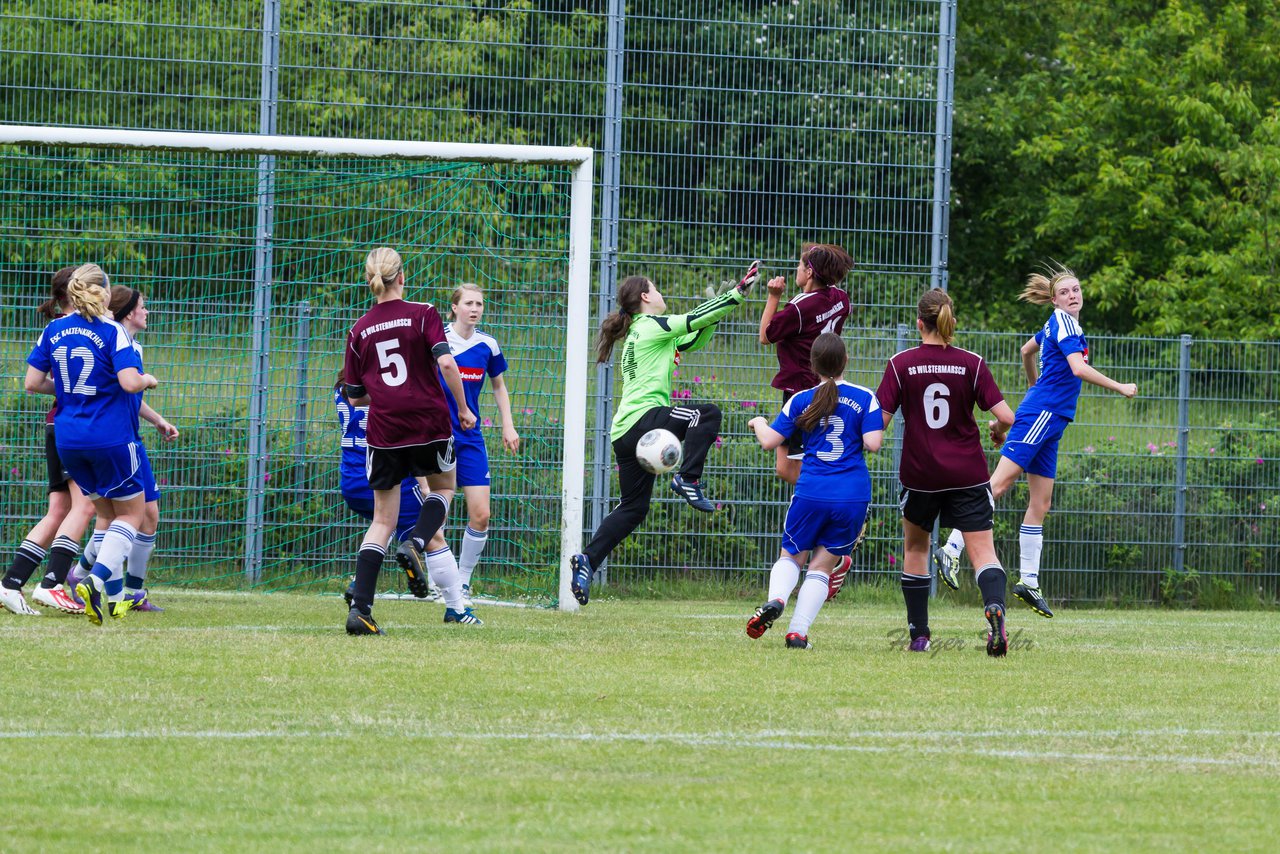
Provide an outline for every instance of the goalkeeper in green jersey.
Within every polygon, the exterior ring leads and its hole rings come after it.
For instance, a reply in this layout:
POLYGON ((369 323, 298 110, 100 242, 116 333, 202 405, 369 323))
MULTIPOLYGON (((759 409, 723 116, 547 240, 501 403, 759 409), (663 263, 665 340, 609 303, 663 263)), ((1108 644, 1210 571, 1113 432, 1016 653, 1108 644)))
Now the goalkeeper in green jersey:
POLYGON ((755 262, 736 286, 703 302, 686 315, 668 315, 664 298, 653 283, 643 276, 627 277, 618 288, 618 309, 603 320, 596 343, 598 363, 608 362, 616 342, 625 337, 619 362, 624 391, 612 423, 611 440, 619 472, 621 502, 603 521, 583 553, 571 557, 572 591, 579 604, 587 604, 593 571, 604 563, 614 548, 645 520, 651 501, 655 475, 642 468, 636 457, 636 443, 646 432, 659 428, 671 431, 684 442, 683 462, 670 487, 698 511, 711 512, 716 508, 703 494, 700 480, 707 453, 717 437, 722 418, 720 408, 713 404, 671 405, 672 371, 677 353, 703 348, 713 335, 716 323, 745 301, 747 293, 760 277, 759 262, 755 262))

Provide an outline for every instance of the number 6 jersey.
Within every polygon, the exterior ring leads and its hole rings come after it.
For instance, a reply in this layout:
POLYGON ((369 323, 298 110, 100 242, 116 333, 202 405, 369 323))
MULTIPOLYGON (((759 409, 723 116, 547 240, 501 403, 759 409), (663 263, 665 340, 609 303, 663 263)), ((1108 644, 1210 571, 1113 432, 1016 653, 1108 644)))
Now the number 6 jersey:
POLYGON ((369 446, 382 449, 415 446, 449 438, 452 434, 449 409, 437 372, 436 357, 450 352, 440 315, 432 305, 396 299, 374 304, 353 326, 348 335, 344 371, 345 383, 365 388, 371 400, 366 426, 366 438, 369 446))
POLYGON ((987 412, 1004 399, 982 356, 954 346, 923 344, 891 356, 877 391, 877 397, 883 410, 891 414, 901 409, 905 424, 899 475, 902 486, 915 491, 933 492, 974 487, 988 483, 990 477, 980 435, 973 413, 975 404, 987 412))

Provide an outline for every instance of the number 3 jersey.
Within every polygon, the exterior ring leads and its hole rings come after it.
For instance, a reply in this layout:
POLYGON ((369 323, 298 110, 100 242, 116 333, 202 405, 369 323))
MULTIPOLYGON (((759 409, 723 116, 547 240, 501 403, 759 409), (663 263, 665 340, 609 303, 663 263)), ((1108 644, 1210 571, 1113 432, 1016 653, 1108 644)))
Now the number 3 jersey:
POLYGON ((127 331, 117 322, 108 318, 87 319, 77 312, 49 322, 27 359, 29 365, 52 376, 57 400, 55 423, 57 445, 62 448, 87 450, 112 447, 133 442, 138 434, 138 403, 134 396, 120 386, 116 375, 128 366, 142 371, 141 360, 127 331))
POLYGON ((366 426, 367 444, 375 448, 393 448, 415 446, 449 438, 452 432, 448 405, 437 372, 436 357, 450 353, 440 316, 432 305, 396 299, 374 304, 354 325, 348 335, 344 372, 345 381, 351 385, 364 386, 371 400, 366 426))
MULTIPOLYGON (((871 484, 863 453, 862 435, 883 430, 883 420, 876 397, 868 388, 840 381, 838 402, 833 413, 813 430, 803 433, 805 455, 794 495, 816 501, 871 501, 871 484)), ((818 386, 797 393, 787 401, 770 426, 785 437, 797 430, 795 423, 812 401, 818 386)))
POLYGON ((893 356, 889 361, 876 394, 884 411, 891 413, 901 410, 905 424, 899 476, 903 486, 914 491, 929 492, 968 488, 986 484, 990 477, 979 431, 973 413, 975 404, 987 412, 1004 399, 984 359, 975 353, 952 346, 922 344, 893 356))

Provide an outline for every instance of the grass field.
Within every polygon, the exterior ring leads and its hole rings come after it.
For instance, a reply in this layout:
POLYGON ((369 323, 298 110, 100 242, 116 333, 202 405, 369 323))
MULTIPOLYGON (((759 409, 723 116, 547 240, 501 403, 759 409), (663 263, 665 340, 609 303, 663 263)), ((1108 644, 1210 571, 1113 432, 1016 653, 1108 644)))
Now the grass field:
POLYGON ((818 618, 811 651, 786 650, 782 622, 758 642, 745 637, 743 603, 597 600, 577 615, 482 606, 483 629, 444 626, 441 606, 415 602, 378 602, 385 638, 348 638, 340 599, 314 596, 160 593, 164 614, 136 614, 97 630, 80 617, 0 618, 6 660, 0 740, 10 805, 0 822, 5 851, 62 848, 158 850, 893 850, 1269 849, 1280 835, 1280 645, 1273 612, 1065 611, 1049 622, 1013 606, 1014 649, 1006 660, 989 660, 981 649, 979 613, 953 606, 934 609, 932 655, 901 651, 901 607, 835 602, 818 618))

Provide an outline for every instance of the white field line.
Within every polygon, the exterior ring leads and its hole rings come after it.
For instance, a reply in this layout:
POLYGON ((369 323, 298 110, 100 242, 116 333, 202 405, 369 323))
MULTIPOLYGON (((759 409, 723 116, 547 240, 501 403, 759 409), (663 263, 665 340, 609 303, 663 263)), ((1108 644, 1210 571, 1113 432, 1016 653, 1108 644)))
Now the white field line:
MULTIPOLYGON (((901 753, 903 744, 854 744, 799 740, 810 738, 826 738, 830 734, 771 732, 752 733, 664 734, 626 733, 506 733, 438 732, 426 734, 419 731, 398 730, 390 734, 408 739, 486 742, 537 741, 612 744, 669 744, 683 747, 744 750, 773 749, 862 753, 901 753)), ((1071 762, 1123 762, 1234 768, 1280 768, 1280 760, 1250 756, 1231 757, 1183 755, 1167 753, 1115 753, 1084 751, 1004 749, 961 744, 924 746, 917 743, 923 737, 961 742, 966 739, 1011 738, 1026 734, 1017 732, 912 732, 893 733, 870 731, 849 733, 850 737, 913 743, 912 752, 940 755, 965 755, 1038 760, 1059 760, 1071 762)), ((232 740, 361 738, 382 735, 382 730, 353 729, 349 731, 331 730, 125 730, 96 732, 78 731, 0 731, 0 741, 88 738, 102 741, 145 738, 152 739, 232 740)), ((1146 733, 1180 735, 1241 735, 1274 738, 1278 733, 1229 732, 1213 730, 1156 730, 1148 731, 1113 731, 1118 738, 1146 733)), ((1098 736, 1094 732, 1056 733, 1052 735, 1098 736)), ((1049 731, 1028 731, 1032 734, 1049 734, 1049 731)))

